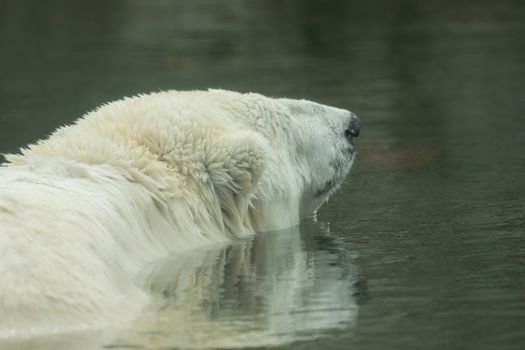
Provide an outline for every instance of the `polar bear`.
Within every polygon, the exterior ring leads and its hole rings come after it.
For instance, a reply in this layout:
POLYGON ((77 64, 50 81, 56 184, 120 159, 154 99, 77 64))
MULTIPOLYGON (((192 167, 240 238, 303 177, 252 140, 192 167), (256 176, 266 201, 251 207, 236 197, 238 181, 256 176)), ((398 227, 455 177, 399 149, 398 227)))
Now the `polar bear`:
POLYGON ((5 155, 7 161, 0 169, 0 328, 0 334, 24 331, 41 332, 106 325, 132 318, 148 305, 149 295, 137 285, 135 278, 145 265, 167 255, 249 236, 258 231, 274 230, 296 225, 302 217, 313 215, 341 183, 349 171, 355 158, 354 138, 359 135, 360 122, 357 116, 349 111, 308 101, 266 97, 259 94, 211 90, 207 91, 167 91, 127 98, 106 104, 87 114, 72 125, 60 128, 48 138, 22 149, 20 154, 5 155))

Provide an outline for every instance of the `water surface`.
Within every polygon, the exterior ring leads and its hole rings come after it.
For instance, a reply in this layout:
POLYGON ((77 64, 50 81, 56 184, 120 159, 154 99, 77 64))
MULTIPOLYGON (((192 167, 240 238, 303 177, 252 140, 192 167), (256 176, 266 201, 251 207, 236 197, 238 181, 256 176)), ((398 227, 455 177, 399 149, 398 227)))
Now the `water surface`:
POLYGON ((318 222, 306 221, 298 227, 227 246, 166 259, 144 273, 145 287, 158 296, 158 310, 129 325, 82 335, 62 336, 9 344, 9 348, 162 349, 192 347, 275 347, 285 349, 521 349, 525 348, 525 140, 523 136, 525 104, 525 3, 517 0, 424 2, 420 1, 240 1, 92 1, 88 3, 4 1, 0 6, 0 67, 0 151, 7 152, 43 136, 103 102, 132 94, 169 88, 186 89, 217 87, 243 91, 256 91, 275 96, 302 97, 350 109, 360 115, 364 125, 355 168, 341 190, 319 211, 318 222))

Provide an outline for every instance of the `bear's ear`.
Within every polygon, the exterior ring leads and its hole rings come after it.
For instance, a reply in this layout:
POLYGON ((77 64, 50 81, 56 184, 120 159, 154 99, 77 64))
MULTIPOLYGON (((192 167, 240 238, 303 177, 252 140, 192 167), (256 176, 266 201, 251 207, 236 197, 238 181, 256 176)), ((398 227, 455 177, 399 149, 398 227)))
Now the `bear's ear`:
POLYGON ((217 89, 209 88, 207 91, 211 93, 220 94, 226 96, 235 97, 240 96, 243 94, 238 92, 227 90, 221 89, 217 89))
POLYGON ((267 158, 268 142, 263 136, 256 132, 244 130, 240 131, 229 131, 219 134, 213 142, 213 148, 207 158, 204 165, 209 179, 215 188, 221 188, 230 190, 236 193, 250 193, 255 191, 258 182, 263 172, 267 158))

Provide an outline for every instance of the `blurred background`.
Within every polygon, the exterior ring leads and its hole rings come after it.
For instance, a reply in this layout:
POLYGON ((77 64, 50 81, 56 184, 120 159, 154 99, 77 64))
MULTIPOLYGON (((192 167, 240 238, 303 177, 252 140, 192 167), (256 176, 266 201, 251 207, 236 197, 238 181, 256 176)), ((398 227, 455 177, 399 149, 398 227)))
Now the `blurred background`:
POLYGON ((331 235, 329 248, 309 247, 309 254, 332 249, 351 253, 368 286, 356 319, 336 331, 319 330, 319 341, 288 342, 287 348, 382 349, 524 349, 525 345, 525 136, 525 2, 520 0, 459 0, 429 1, 407 0, 328 1, 304 0, 154 0, 26 1, 4 0, 0 1, 0 152, 7 153, 45 136, 62 124, 69 123, 102 103, 128 95, 167 89, 206 89, 211 87, 264 93, 270 96, 304 98, 349 109, 361 116, 364 126, 358 142, 359 156, 352 174, 339 192, 318 214, 322 224, 309 223, 313 237, 331 235))

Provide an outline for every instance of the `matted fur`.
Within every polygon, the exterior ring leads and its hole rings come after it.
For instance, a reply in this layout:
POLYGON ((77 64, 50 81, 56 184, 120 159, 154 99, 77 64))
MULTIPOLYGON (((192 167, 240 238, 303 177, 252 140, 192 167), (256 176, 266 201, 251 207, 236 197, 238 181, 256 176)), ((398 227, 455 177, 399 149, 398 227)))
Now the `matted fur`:
POLYGON ((138 96, 109 103, 87 114, 73 125, 60 128, 50 137, 22 149, 21 154, 6 155, 7 162, 0 169, 0 307, 0 331, 66 329, 113 323, 131 318, 147 305, 150 296, 135 285, 134 278, 144 265, 169 254, 251 235, 257 231, 272 230, 296 225, 302 216, 311 215, 333 192, 349 171, 355 155, 353 147, 343 135, 352 117, 351 112, 302 100, 274 99, 255 94, 243 94, 219 90, 182 92, 170 91, 138 96))

